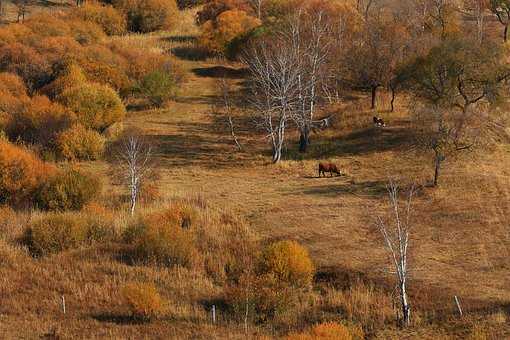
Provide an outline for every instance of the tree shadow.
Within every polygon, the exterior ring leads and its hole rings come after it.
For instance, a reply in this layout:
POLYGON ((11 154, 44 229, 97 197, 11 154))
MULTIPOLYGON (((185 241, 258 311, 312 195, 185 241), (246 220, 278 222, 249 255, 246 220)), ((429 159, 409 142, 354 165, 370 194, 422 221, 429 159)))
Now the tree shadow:
MULTIPOLYGON (((334 197, 342 195, 351 195, 378 198, 382 197, 387 194, 386 181, 366 181, 357 183, 352 180, 348 183, 343 183, 339 184, 334 182, 331 184, 305 188, 295 190, 288 194, 294 194, 298 193, 301 194, 334 197)), ((343 176, 338 176, 330 178, 332 177, 320 178, 326 182, 328 179, 333 180, 337 178, 346 178, 343 176)), ((317 177, 307 177, 311 178, 320 179, 317 177)))
POLYGON ((150 320, 141 319, 132 317, 133 316, 111 313, 107 312, 103 313, 92 314, 91 317, 96 320, 102 322, 112 323, 120 325, 140 325, 150 323, 150 320))
POLYGON ((238 79, 242 79, 246 77, 249 71, 245 68, 238 68, 240 69, 230 67, 222 66, 212 66, 214 67, 195 68, 191 71, 196 75, 202 77, 219 78, 238 79))
POLYGON ((205 61, 209 58, 213 57, 214 55, 208 51, 203 48, 193 45, 188 46, 180 46, 172 48, 170 51, 174 56, 182 60, 193 61, 205 61))
POLYGON ((161 40, 170 42, 179 43, 193 43, 197 42, 197 38, 196 36, 188 35, 176 36, 178 35, 174 35, 162 38, 161 39, 161 40))

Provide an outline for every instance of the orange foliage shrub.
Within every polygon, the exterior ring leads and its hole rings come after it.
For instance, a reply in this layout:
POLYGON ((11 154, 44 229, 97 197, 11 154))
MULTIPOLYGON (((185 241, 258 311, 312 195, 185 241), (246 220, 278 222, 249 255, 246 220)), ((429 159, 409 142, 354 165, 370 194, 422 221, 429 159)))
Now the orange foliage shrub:
POLYGON ((179 12, 175 0, 118 0, 113 4, 126 15, 128 30, 134 32, 150 32, 160 30, 167 30, 171 29, 177 24, 179 12))
POLYGON ((24 84, 22 79, 18 76, 14 74, 10 73, 0 73, 0 111, 5 113, 4 119, 9 119, 11 113, 20 112, 29 100, 29 98, 27 95, 27 90, 24 84))
POLYGON ((123 119, 126 113, 124 105, 116 92, 108 86, 94 83, 87 83, 79 85, 64 89, 65 90, 56 97, 60 102, 76 113, 77 119, 81 124, 88 128, 99 130, 103 130, 112 124, 123 119))
POLYGON ((314 273, 314 267, 308 252, 305 248, 294 241, 281 241, 270 244, 263 252, 259 270, 265 274, 272 275, 280 281, 298 287, 305 287, 311 284, 314 273))
POLYGON ((213 21, 211 20, 205 23, 202 27, 202 33, 200 41, 203 46, 214 52, 227 52, 230 46, 229 46, 234 40, 242 37, 257 27, 261 25, 261 21, 259 19, 249 16, 246 12, 238 10, 230 10, 222 13, 213 21))
POLYGON ((51 66, 46 59, 33 48, 19 43, 12 43, 1 46, 0 49, 0 71, 14 73, 20 76, 31 91, 44 85, 50 81, 51 77, 51 66))
POLYGON ((105 138, 95 131, 87 128, 80 124, 76 124, 59 135, 56 144, 58 152, 65 158, 69 160, 95 160, 101 157, 105 148, 105 138))
POLYGON ((125 303, 130 312, 131 316, 136 319, 149 320, 159 316, 164 312, 164 303, 157 290, 153 284, 145 283, 128 283, 121 290, 125 303))
POLYGON ((41 161, 31 152, 21 147, 16 146, 0 139, 0 202, 5 202, 13 204, 19 204, 28 202, 33 196, 43 182, 55 172, 54 167, 41 161))
POLYGON ((14 23, 0 27, 0 46, 7 44, 16 42, 20 42, 30 37, 34 34, 30 28, 23 24, 14 23))
POLYGON ((105 5, 98 3, 86 3, 85 6, 78 8, 74 14, 77 17, 85 21, 93 22, 101 26, 105 33, 109 35, 119 35, 126 32, 126 19, 116 9, 111 6, 105 5))
POLYGON ((309 331, 302 333, 297 333, 288 335, 285 339, 290 340, 311 340, 315 339, 336 340, 360 340, 364 339, 364 335, 363 330, 359 327, 351 327, 347 326, 334 322, 326 322, 314 326, 309 331))
POLYGON ((6 131, 9 136, 12 140, 20 139, 29 143, 37 143, 47 147, 55 145, 56 138, 58 134, 69 126, 73 120, 73 114, 57 103, 53 103, 46 96, 36 96, 26 103, 24 109, 17 111, 13 111, 7 124, 6 131))
POLYGON ((203 7, 197 14, 196 19, 197 24, 201 25, 205 23, 210 20, 213 21, 222 13, 226 11, 233 10, 240 10, 252 14, 250 5, 247 1, 239 0, 213 0, 206 3, 203 7))

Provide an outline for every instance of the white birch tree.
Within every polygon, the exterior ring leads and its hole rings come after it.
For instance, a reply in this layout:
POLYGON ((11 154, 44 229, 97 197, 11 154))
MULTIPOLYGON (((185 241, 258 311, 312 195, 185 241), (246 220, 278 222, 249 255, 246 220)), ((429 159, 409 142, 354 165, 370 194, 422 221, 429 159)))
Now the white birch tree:
POLYGON ((400 308, 402 315, 402 320, 399 320, 403 326, 409 326, 411 319, 411 308, 407 290, 407 286, 409 274, 409 256, 410 234, 412 229, 411 218, 411 205, 414 192, 414 186, 410 190, 408 196, 404 204, 400 203, 399 192, 399 187, 394 181, 390 181, 387 187, 389 198, 389 204, 392 212, 391 221, 386 221, 378 215, 376 225, 383 238, 393 271, 390 271, 395 274, 397 289, 399 294, 400 308))

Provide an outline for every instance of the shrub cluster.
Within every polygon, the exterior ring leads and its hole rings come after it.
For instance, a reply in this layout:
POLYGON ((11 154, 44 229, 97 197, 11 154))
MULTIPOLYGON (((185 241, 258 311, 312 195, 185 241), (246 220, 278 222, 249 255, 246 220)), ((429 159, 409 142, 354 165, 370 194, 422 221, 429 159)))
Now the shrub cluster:
POLYGON ((39 207, 43 209, 60 211, 69 210, 80 210, 88 203, 98 196, 101 190, 101 183, 97 178, 74 169, 67 169, 62 173, 46 181, 39 190, 36 200, 39 207))
POLYGON ((59 213, 51 213, 38 217, 33 220, 25 231, 24 240, 27 245, 34 256, 42 256, 58 252, 83 246, 95 241, 104 241, 112 238, 113 232, 111 221, 105 220, 104 216, 98 217, 78 212, 63 212, 59 213))
POLYGON ((40 160, 33 152, 0 139, 0 202, 14 205, 25 204, 30 201, 39 189, 42 184, 57 171, 54 167, 40 160))
POLYGON ((97 3, 93 3, 87 2, 85 5, 77 9, 74 14, 76 17, 85 21, 97 23, 102 28, 107 35, 119 35, 126 32, 126 18, 114 8, 109 5, 105 5, 97 3))
POLYGON ((325 322, 314 326, 309 330, 305 332, 301 333, 294 333, 289 335, 284 339, 291 340, 310 340, 317 339, 340 340, 360 340, 365 339, 363 330, 359 327, 353 326, 348 326, 335 322, 325 322))
POLYGON ((131 317, 135 318, 135 319, 148 321, 161 315, 164 310, 164 302, 154 285, 147 283, 128 283, 123 287, 121 292, 126 305, 130 313, 131 317))
POLYGON ((114 2, 116 8, 123 12, 127 19, 127 26, 130 31, 135 32, 140 32, 145 33, 160 30, 168 30, 173 28, 177 22, 178 10, 176 0, 118 0, 114 2))
POLYGON ((86 129, 82 124, 76 124, 59 135, 57 139, 57 149, 64 158, 71 160, 95 160, 101 157, 105 148, 105 139, 102 135, 95 131, 90 129, 86 129))

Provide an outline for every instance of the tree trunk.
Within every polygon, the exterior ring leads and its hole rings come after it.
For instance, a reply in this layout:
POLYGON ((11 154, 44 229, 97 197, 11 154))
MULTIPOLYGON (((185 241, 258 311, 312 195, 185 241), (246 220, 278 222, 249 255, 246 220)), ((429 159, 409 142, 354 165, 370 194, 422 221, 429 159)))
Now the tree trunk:
POLYGON ((390 103, 391 107, 391 112, 394 112, 394 104, 396 97, 396 91, 395 86, 391 85, 390 84, 391 94, 391 99, 390 103))
POLYGON ((405 281, 402 281, 400 285, 400 290, 402 309, 402 316, 403 326, 406 327, 410 325, 410 319, 411 309, 407 298, 406 285, 405 281))
POLYGON ((435 164, 434 181, 433 185, 435 188, 438 184, 438 178, 440 173, 440 169, 442 158, 442 156, 437 152, 436 151, 435 160, 435 164))
POLYGON ((307 149, 310 143, 310 136, 309 129, 305 127, 301 132, 300 134, 299 151, 299 152, 304 153, 308 152, 307 151, 307 149))
POLYGON ((504 42, 506 43, 508 39, 508 25, 505 25, 504 32, 504 42))
POLYGON ((376 101, 377 91, 378 86, 372 86, 371 89, 371 109, 375 109, 376 105, 376 101))

